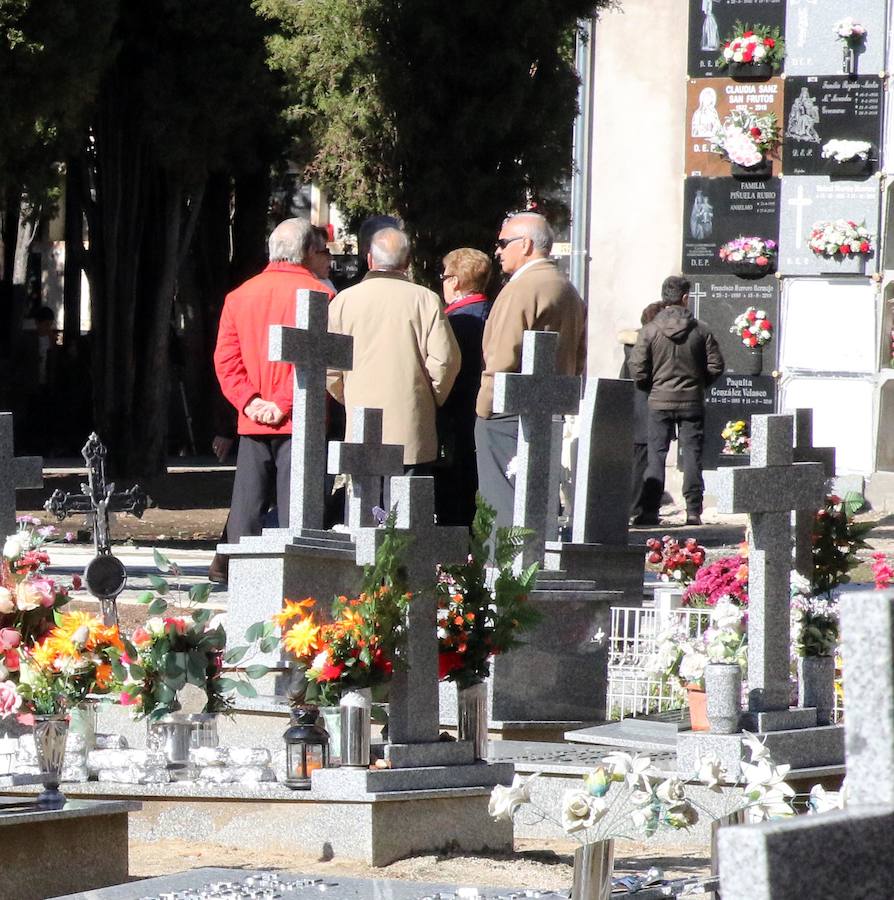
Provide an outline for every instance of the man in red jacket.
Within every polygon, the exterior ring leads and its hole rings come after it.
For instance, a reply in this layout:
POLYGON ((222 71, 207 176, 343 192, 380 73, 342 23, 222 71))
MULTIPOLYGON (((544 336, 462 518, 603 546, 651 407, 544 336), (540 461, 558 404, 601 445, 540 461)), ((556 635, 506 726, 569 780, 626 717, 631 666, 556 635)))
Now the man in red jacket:
MULTIPOLYGON (((223 393, 238 412, 237 430, 240 437, 230 515, 227 526, 227 542, 234 543, 244 536, 261 534, 261 523, 275 486, 280 528, 288 526, 293 392, 293 365, 268 360, 269 326, 277 325, 295 326, 296 290, 307 289, 323 292, 331 299, 333 292, 317 280, 310 270, 311 255, 319 251, 312 225, 306 220, 295 218, 280 222, 269 238, 269 265, 260 273, 227 295, 221 316, 214 358, 215 369, 223 393)), ((216 556, 208 575, 226 580, 224 559, 216 556)))

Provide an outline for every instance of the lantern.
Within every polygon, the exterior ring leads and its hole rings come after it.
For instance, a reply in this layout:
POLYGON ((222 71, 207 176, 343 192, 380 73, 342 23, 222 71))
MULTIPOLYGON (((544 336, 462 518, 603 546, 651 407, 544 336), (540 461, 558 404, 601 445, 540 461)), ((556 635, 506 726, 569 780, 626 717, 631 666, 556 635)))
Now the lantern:
POLYGON ((283 735, 286 746, 286 763, 287 769, 285 783, 289 788, 297 790, 309 790, 311 786, 311 773, 316 769, 329 767, 329 736, 325 729, 317 723, 319 712, 316 706, 305 705, 292 708, 292 724, 283 735))

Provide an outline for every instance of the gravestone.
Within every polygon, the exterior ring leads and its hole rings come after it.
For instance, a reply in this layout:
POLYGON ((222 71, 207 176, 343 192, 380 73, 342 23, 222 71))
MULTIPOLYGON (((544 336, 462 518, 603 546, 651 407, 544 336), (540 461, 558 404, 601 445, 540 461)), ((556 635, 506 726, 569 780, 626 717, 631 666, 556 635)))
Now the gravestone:
POLYGON ((719 258, 719 250, 727 242, 742 236, 751 236, 777 241, 779 232, 780 178, 773 178, 763 181, 750 181, 728 178, 686 177, 684 191, 684 235, 682 268, 685 273, 703 274, 730 274, 730 267, 719 258))
POLYGON ((723 900, 771 900, 792 896, 853 900, 889 898, 894 880, 894 859, 890 852, 890 837, 894 822, 894 592, 845 594, 840 601, 844 688, 847 706, 845 737, 847 773, 847 806, 844 811, 719 830, 718 837, 719 868, 723 900))
POLYGON ((831 140, 867 141, 873 146, 869 155, 873 163, 866 171, 866 175, 877 168, 882 137, 882 118, 884 106, 884 83, 878 74, 848 78, 815 75, 804 77, 787 77, 785 81, 784 118, 780 117, 780 124, 783 131, 783 169, 786 175, 835 175, 842 170, 835 161, 822 158, 822 147, 831 140))
MULTIPOLYGON (((350 442, 330 442, 328 454, 328 470, 330 474, 349 474, 351 479, 347 502, 348 510, 348 527, 353 533, 362 527, 369 527, 375 524, 373 508, 380 505, 383 477, 403 473, 403 446, 382 444, 383 413, 381 409, 358 407, 353 410, 350 442)), ((384 504, 386 509, 391 506, 387 499, 384 504)))
POLYGON ((880 182, 874 178, 862 181, 842 180, 813 176, 783 179, 781 196, 781 213, 779 259, 779 271, 786 275, 807 275, 870 274, 878 268, 879 221, 881 204, 880 182), (808 240, 812 229, 818 222, 838 219, 850 220, 858 225, 864 224, 871 234, 872 254, 832 258, 814 254, 808 247, 808 240))
POLYGON ((4 538, 16 532, 16 503, 15 494, 18 489, 43 487, 42 469, 43 461, 41 457, 15 457, 13 447, 13 414, 9 412, 0 412, 0 537, 4 538))
POLYGON ((736 461, 736 457, 721 457, 724 442, 722 434, 727 422, 743 420, 750 424, 755 415, 771 414, 775 412, 777 395, 776 380, 770 375, 728 374, 724 373, 706 389, 705 400, 703 463, 706 468, 713 468, 719 465, 727 465, 736 461))
POLYGON ((786 47, 785 68, 787 78, 818 73, 843 73, 843 46, 834 33, 834 25, 843 18, 851 17, 867 29, 866 37, 856 47, 856 72, 876 73, 885 68, 886 25, 885 20, 886 4, 871 0, 849 0, 846 6, 838 3, 819 3, 797 2, 790 5, 785 32, 786 47))
POLYGON ((513 524, 532 530, 534 534, 526 543, 518 561, 520 568, 543 561, 551 496, 558 491, 558 484, 543 475, 551 471, 554 415, 576 413, 580 400, 580 377, 556 374, 556 356, 559 333, 543 331, 526 331, 523 340, 521 373, 498 373, 494 376, 494 413, 518 415, 519 419, 513 524))

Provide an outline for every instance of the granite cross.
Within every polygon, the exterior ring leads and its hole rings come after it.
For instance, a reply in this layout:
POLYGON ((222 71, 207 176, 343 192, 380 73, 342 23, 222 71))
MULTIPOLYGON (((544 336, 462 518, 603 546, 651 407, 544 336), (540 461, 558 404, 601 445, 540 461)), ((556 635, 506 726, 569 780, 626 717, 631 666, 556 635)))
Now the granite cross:
POLYGON ((42 457, 15 457, 13 453, 13 413, 3 411, 0 415, 0 538, 4 538, 16 532, 16 490, 23 488, 38 488, 43 486, 42 466, 43 462, 42 457))
POLYGON ((752 417, 751 466, 719 470, 717 478, 717 508, 720 513, 749 513, 751 525, 749 539, 748 678, 749 691, 748 708, 751 714, 772 714, 763 717, 768 723, 775 711, 788 711, 790 695, 789 675, 791 536, 791 511, 803 509, 814 510, 821 502, 825 476, 819 463, 793 463, 793 417, 784 415, 757 415, 752 417))
POLYGON ((720 880, 724 900, 771 900, 794 896, 840 900, 890 897, 894 876, 894 857, 890 852, 890 836, 894 827, 894 591, 844 594, 840 602, 844 688, 847 710, 844 727, 847 777, 847 805, 846 810, 720 830, 718 836, 720 880))
MULTIPOLYGON (((792 411, 795 418, 793 462, 814 462, 822 464, 826 479, 834 478, 836 466, 836 447, 813 447, 813 410, 809 408, 800 408, 792 411)), ((803 577, 811 579, 813 570, 813 544, 812 537, 816 510, 795 510, 795 568, 803 577)))
POLYGON ((330 474, 347 474, 352 476, 348 499, 348 525, 352 532, 362 527, 369 527, 375 524, 373 506, 379 506, 383 476, 398 475, 403 472, 403 445, 382 444, 383 414, 382 409, 357 407, 351 412, 351 442, 330 442, 328 453, 328 470, 330 474))
POLYGON ((292 416, 291 477, 288 531, 296 535, 305 529, 322 530, 324 522, 326 443, 324 423, 326 416, 326 368, 351 369, 353 337, 328 333, 328 296, 322 292, 298 290, 296 294, 296 327, 270 325, 269 342, 269 357, 271 361, 291 363, 294 367, 294 398, 292 416))
MULTIPOLYGON (((439 739, 439 719, 437 601, 434 592, 437 565, 459 563, 465 560, 469 546, 468 529, 464 526, 435 526, 434 521, 434 479, 430 477, 400 477, 391 478, 391 500, 396 512, 396 529, 411 538, 406 554, 408 588, 414 594, 408 609, 408 632, 404 658, 408 667, 406 671, 394 671, 389 698, 389 742, 393 744, 433 743, 439 739)), ((360 529, 356 538, 358 564, 373 564, 376 549, 384 533, 382 528, 360 529)))
POLYGON ((546 474, 550 471, 553 415, 577 412, 580 400, 580 376, 556 375, 556 356, 559 336, 557 332, 525 331, 523 341, 521 373, 497 373, 495 377, 493 411, 499 414, 516 414, 519 418, 516 479, 513 524, 533 530, 534 536, 526 545, 516 564, 523 567, 543 560, 551 493, 559 489, 546 474))

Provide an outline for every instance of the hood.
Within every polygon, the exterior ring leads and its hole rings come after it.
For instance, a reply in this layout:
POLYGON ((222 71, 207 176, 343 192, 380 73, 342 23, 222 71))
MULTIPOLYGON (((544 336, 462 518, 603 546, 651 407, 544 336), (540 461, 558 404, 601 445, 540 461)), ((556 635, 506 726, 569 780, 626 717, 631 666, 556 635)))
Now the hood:
POLYGON ((660 332, 670 340, 678 342, 683 341, 691 330, 695 327, 696 321, 688 309, 675 305, 667 307, 657 314, 653 322, 660 332))

